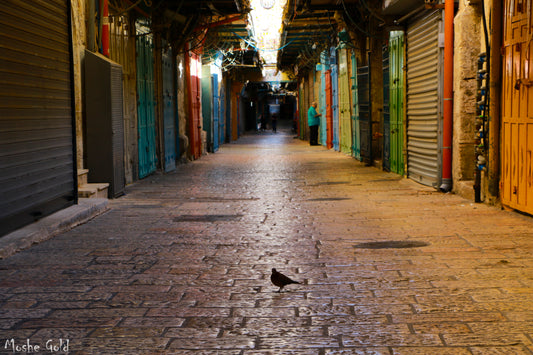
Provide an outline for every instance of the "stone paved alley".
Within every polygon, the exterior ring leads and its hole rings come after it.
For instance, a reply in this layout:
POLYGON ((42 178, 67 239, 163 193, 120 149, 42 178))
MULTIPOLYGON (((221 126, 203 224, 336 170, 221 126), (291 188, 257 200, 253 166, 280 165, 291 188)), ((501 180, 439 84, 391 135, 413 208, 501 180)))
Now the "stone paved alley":
POLYGON ((79 354, 410 354, 533 354, 533 218, 438 192, 397 176, 362 164, 342 154, 306 144, 288 133, 249 135, 167 175, 155 175, 128 187, 126 196, 110 201, 111 210, 87 223, 0 261, 0 352, 13 354, 13 347, 56 345, 56 350, 79 354), (269 280, 272 266, 301 282, 279 293, 269 280))

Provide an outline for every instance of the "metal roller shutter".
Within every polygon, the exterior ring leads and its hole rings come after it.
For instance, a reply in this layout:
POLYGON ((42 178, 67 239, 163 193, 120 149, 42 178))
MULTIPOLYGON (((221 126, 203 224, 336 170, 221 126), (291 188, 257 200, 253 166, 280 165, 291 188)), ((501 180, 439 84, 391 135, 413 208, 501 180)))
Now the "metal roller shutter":
POLYGON ((442 20, 442 11, 437 11, 424 17, 409 25, 407 33, 407 130, 408 176, 412 179, 425 185, 437 187, 440 183, 441 157, 440 140, 441 94, 441 84, 442 50, 439 46, 438 38, 442 20))
POLYGON ((360 141, 360 153, 361 161, 370 164, 372 161, 372 134, 370 88, 370 71, 368 66, 357 68, 357 80, 359 121, 360 141))
POLYGON ((58 0, 3 0, 0 6, 0 215, 0 236, 31 222, 75 203, 77 198, 73 128, 71 52, 70 27, 70 5, 68 1, 58 0))

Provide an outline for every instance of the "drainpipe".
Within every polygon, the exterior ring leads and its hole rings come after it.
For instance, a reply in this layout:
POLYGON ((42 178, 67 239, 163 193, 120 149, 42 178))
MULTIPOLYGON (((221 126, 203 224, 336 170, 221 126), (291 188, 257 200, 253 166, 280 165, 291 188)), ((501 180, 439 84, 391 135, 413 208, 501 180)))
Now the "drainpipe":
POLYGON ((95 40, 96 36, 95 35, 95 0, 88 0, 88 10, 87 39, 88 37, 87 43, 87 47, 90 51, 95 52, 97 51, 95 40))
POLYGON ((488 192, 493 200, 499 197, 500 162, 500 122, 501 68, 502 24, 502 0, 492 0, 491 33, 490 58, 489 111, 489 127, 488 170, 488 192))
POLYGON ((108 4, 108 0, 103 0, 103 9, 102 14, 103 12, 102 21, 102 33, 101 31, 102 39, 102 54, 107 57, 109 57, 109 42, 110 38, 109 29, 109 17, 108 4))
POLYGON ((453 49, 454 41, 453 37, 454 15, 454 0, 445 0, 445 12, 444 29, 445 33, 444 44, 444 60, 443 111, 443 133, 442 168, 442 183, 439 189, 443 192, 449 192, 452 188, 452 146, 453 124, 453 49))

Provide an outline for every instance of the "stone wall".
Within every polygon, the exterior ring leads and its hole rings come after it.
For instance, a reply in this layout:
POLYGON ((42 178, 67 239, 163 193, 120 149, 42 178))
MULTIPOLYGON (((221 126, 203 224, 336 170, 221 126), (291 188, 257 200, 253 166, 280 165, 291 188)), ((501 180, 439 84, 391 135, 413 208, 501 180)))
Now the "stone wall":
POLYGON ((473 200, 473 184, 475 168, 475 131, 476 109, 478 56, 482 50, 481 45, 482 34, 481 27, 481 14, 479 6, 461 0, 459 8, 454 20, 454 93, 453 116, 453 170, 454 192, 473 200))
POLYGON ((83 69, 82 65, 86 43, 86 1, 82 0, 71 0, 71 7, 72 34, 73 54, 74 86, 75 113, 76 131, 77 169, 81 169, 84 167, 83 130, 83 98, 82 75, 83 69))

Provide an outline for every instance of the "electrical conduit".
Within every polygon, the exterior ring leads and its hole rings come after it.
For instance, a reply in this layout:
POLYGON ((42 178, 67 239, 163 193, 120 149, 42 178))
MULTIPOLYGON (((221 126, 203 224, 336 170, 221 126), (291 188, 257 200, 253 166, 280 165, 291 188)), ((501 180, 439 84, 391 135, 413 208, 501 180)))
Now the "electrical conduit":
POLYGON ((442 140, 443 144, 442 151, 442 180, 440 190, 444 192, 449 192, 452 188, 452 146, 453 124, 453 48, 454 42, 453 38, 454 14, 454 0, 445 0, 444 39, 444 73, 443 96, 443 136, 442 140))
POLYGON ((109 43, 110 39, 109 24, 108 0, 103 0, 103 9, 102 14, 103 12, 102 21, 102 54, 107 57, 109 57, 109 43))

